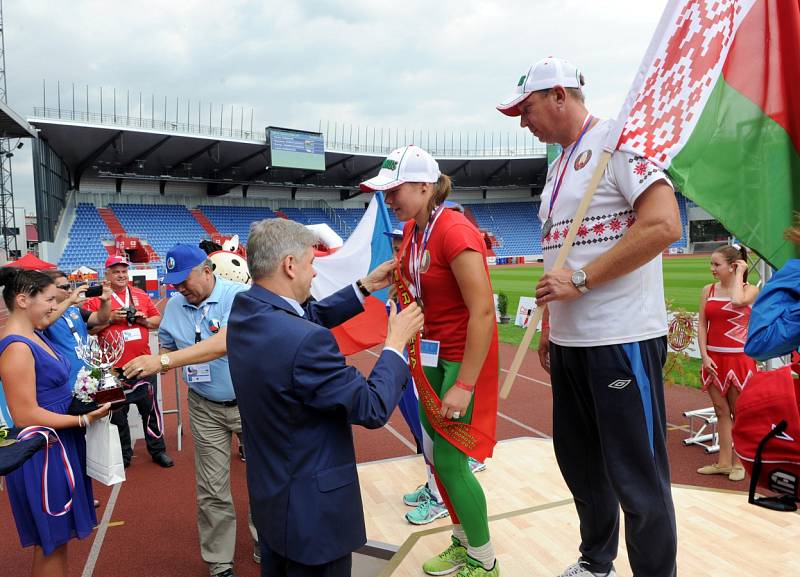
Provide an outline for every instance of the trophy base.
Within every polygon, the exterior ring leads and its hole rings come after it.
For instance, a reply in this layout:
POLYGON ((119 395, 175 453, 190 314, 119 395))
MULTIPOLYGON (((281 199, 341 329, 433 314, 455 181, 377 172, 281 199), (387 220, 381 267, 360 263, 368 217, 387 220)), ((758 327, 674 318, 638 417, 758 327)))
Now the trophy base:
POLYGON ((126 398, 122 387, 112 387, 114 388, 109 388, 98 390, 94 396, 94 401, 99 405, 107 403, 120 403, 125 402, 126 398))

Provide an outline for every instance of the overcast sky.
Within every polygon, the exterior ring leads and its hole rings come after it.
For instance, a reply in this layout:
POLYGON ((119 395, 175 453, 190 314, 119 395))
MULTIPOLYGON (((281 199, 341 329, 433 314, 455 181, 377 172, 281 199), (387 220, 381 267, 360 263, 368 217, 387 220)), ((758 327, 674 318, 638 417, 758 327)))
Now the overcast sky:
MULTIPOLYGON (((42 106, 42 80, 48 83, 48 106, 55 106, 55 82, 61 81, 63 102, 71 106, 72 82, 83 92, 78 109, 85 106, 85 85, 90 85, 93 109, 99 85, 107 96, 116 88, 120 107, 128 89, 138 108, 138 93, 162 103, 166 95, 174 114, 175 101, 243 107, 247 126, 252 107, 257 130, 270 125, 317 131, 320 121, 384 128, 512 132, 519 129, 517 123, 493 109, 534 61, 549 55, 565 57, 577 65, 586 77, 589 110, 603 117, 615 117, 659 19, 665 0, 507 0, 495 2, 471 0, 403 0, 396 2, 357 0, 220 0, 128 1, 106 0, 4 0, 4 16, 8 103, 24 117, 32 116, 34 106, 42 106)), ((34 211, 30 147, 25 147, 12 159, 16 205, 34 211)))

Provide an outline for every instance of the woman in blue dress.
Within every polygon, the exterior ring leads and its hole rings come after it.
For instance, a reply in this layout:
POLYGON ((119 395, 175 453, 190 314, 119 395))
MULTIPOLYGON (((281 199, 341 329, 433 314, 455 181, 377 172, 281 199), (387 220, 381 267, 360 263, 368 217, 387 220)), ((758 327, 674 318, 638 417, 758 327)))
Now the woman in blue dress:
POLYGON ((0 338, 0 378, 14 424, 19 427, 38 425, 56 430, 60 443, 51 435, 50 447, 36 454, 21 467, 7 476, 8 495, 22 547, 34 546, 32 576, 67 576, 67 543, 70 539, 86 537, 91 534, 96 522, 91 483, 86 474, 86 453, 83 427, 108 413, 109 405, 105 405, 83 418, 66 414, 72 398, 68 360, 58 353, 41 333, 48 325, 48 318, 56 308, 57 289, 49 277, 39 272, 5 268, 0 270, 0 284, 9 316, 0 338), (46 493, 42 481, 47 461, 46 493))

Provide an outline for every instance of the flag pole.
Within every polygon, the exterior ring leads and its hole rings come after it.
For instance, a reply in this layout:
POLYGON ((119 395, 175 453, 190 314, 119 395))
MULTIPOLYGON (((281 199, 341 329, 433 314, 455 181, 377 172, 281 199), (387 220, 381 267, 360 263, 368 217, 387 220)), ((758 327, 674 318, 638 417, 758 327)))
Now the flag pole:
MULTIPOLYGON (((596 168, 573 218, 567 234, 554 262, 552 269, 562 268, 571 249, 580 226, 586 214, 590 203, 611 156, 611 151, 603 150, 596 168)), ((536 311, 524 334, 523 338, 516 352, 500 391, 500 399, 506 399, 510 391, 537 327, 543 315, 544 307, 537 306, 536 311)))

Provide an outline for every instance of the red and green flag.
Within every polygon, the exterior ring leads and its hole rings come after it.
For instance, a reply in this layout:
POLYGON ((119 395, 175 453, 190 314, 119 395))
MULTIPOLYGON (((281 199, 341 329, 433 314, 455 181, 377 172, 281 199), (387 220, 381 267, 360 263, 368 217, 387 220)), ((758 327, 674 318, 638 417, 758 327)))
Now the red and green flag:
POLYGON ((777 268, 796 255, 794 246, 783 238, 783 231, 792 224, 794 213, 800 209, 800 0, 671 0, 667 5, 606 148, 624 150, 646 157, 669 173, 679 191, 717 218, 731 233, 777 268))

